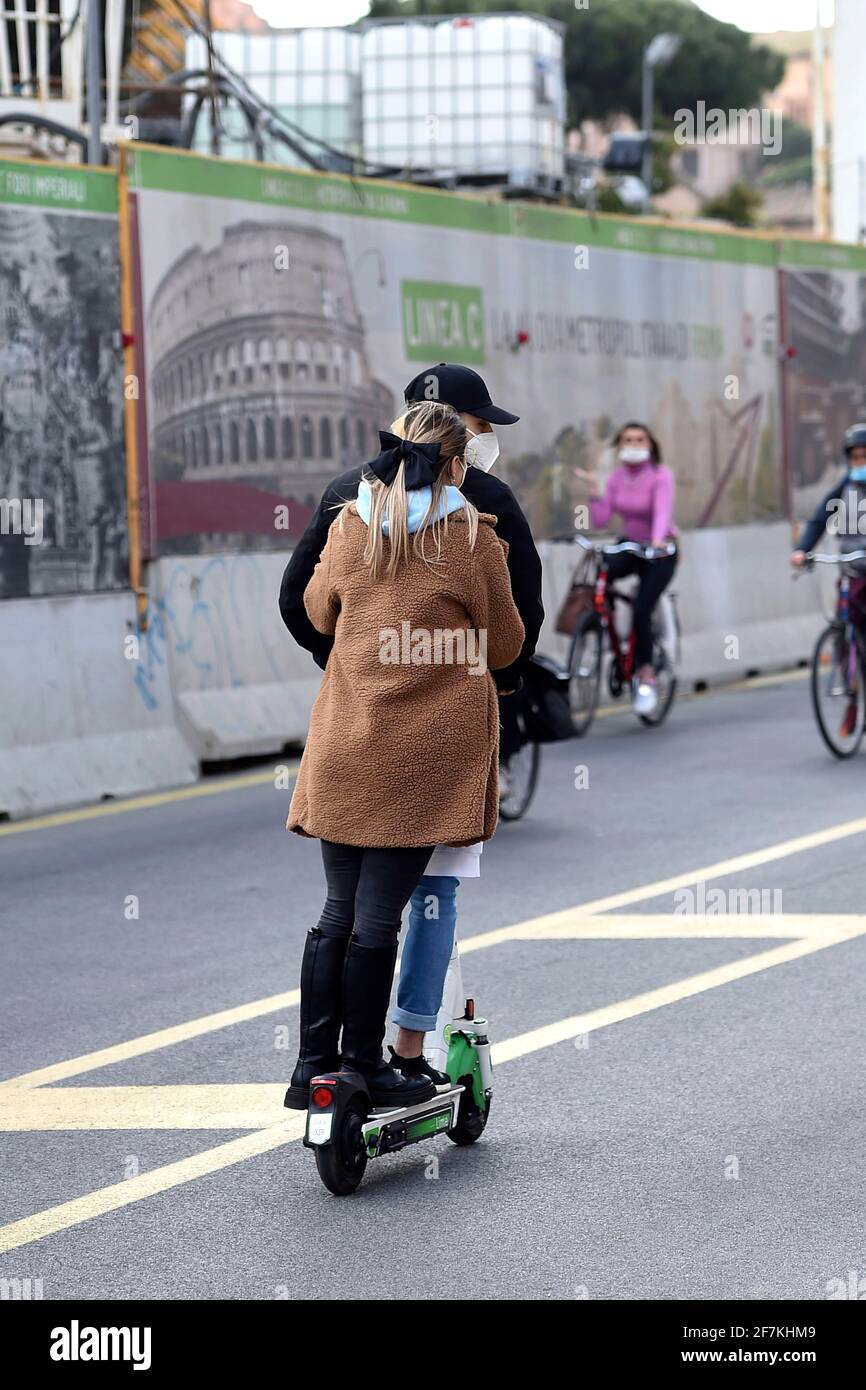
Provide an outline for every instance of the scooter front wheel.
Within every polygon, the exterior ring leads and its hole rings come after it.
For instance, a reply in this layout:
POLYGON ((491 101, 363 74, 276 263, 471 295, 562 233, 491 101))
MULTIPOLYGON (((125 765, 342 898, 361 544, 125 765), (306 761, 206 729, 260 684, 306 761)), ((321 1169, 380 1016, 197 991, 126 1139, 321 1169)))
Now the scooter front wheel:
POLYGON ((346 1106, 343 1112, 339 1129, 329 1143, 314 1148, 318 1173, 325 1187, 332 1193, 339 1196, 349 1195, 357 1189, 363 1178, 368 1160, 363 1138, 362 1127, 368 1116, 368 1107, 360 1097, 354 1097, 346 1106))
POLYGON ((463 1077, 462 1083, 466 1089, 460 1099, 457 1121, 453 1127, 446 1131, 448 1138, 458 1146, 473 1144, 483 1133, 489 1116, 492 1099, 488 1094, 483 1110, 476 1105, 472 1096, 472 1077, 463 1077))

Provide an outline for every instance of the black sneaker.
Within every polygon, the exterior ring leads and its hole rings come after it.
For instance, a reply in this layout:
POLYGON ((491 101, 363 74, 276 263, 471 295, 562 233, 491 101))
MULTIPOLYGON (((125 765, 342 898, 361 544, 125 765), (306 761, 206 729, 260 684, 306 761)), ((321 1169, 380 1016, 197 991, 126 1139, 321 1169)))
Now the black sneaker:
POLYGON ((433 1068, 423 1055, 413 1058, 405 1058, 396 1053, 393 1047, 389 1045, 388 1050, 391 1055, 391 1061, 387 1064, 394 1069, 400 1071, 405 1077, 425 1077, 431 1081, 439 1092, 450 1089, 452 1083, 449 1075, 433 1068))

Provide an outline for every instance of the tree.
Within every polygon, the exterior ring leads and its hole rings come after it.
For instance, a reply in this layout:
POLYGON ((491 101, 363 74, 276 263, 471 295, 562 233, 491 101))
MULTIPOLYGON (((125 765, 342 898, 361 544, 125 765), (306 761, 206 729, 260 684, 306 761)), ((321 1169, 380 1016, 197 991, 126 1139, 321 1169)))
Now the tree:
POLYGON ((812 134, 810 130, 789 118, 783 118, 781 128, 781 147, 778 156, 764 160, 758 178, 761 187, 766 188, 812 182, 812 134))
POLYGON ((703 217, 721 219, 743 228, 756 226, 757 214, 763 201, 761 193, 744 182, 737 182, 724 194, 704 203, 700 213, 703 217))
POLYGON ((591 0, 586 8, 577 8, 572 0, 459 0, 371 0, 371 18, 400 16, 495 12, 533 10, 565 24, 565 77, 568 96, 568 122, 575 126, 587 118, 600 120, 625 111, 637 121, 641 119, 641 67, 643 50, 656 33, 669 32, 682 36, 682 46, 673 61, 657 69, 655 79, 656 118, 668 124, 680 107, 694 110, 698 101, 727 110, 758 105, 762 94, 776 87, 784 73, 785 59, 765 46, 752 45, 750 35, 733 25, 718 22, 687 0, 591 0))

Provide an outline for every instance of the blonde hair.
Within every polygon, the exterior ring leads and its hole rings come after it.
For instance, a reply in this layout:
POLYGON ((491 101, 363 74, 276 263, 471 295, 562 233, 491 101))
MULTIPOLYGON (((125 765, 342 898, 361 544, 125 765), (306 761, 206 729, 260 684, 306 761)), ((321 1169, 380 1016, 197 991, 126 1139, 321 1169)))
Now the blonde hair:
MULTIPOLYGON (((448 514, 440 515, 450 462, 455 456, 462 460, 469 435, 457 411, 445 403, 425 401, 411 404, 391 425, 391 432, 403 439, 419 443, 440 443, 440 472, 433 482, 431 499, 419 529, 412 535, 408 529, 409 495, 405 486, 405 462, 401 462, 393 482, 387 485, 375 477, 370 482, 372 502, 363 559, 375 579, 383 570, 390 578, 404 559, 408 559, 410 548, 427 563, 431 563, 426 549, 428 533, 432 533, 436 548, 432 563, 441 563, 442 540, 448 530, 448 514), (388 535, 384 536, 382 522, 387 519, 388 535), (385 540, 391 541, 386 561, 385 540)), ((475 547, 478 528, 478 511, 467 498, 464 503, 470 549, 475 547)), ((342 528, 347 509, 355 503, 347 502, 341 507, 338 521, 342 528)))

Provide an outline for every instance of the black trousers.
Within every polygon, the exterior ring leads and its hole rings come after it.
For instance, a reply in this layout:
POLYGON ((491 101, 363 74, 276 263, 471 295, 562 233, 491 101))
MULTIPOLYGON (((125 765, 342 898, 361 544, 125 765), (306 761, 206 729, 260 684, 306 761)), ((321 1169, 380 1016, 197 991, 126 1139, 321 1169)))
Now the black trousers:
POLYGON ((434 846, 415 848, 360 848, 321 840, 321 849, 327 885, 327 898, 318 926, 324 936, 346 938, 354 932, 356 939, 365 946, 380 947, 393 945, 399 933, 403 911, 424 872, 433 852, 434 846))
POLYGON ((652 615, 659 598, 671 581, 678 562, 677 555, 651 560, 629 553, 609 556, 606 561, 609 579, 618 580, 634 574, 639 575, 639 586, 634 600, 633 623, 636 636, 635 661, 636 669, 652 663, 653 650, 652 627, 652 615))

